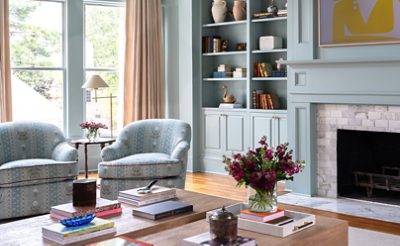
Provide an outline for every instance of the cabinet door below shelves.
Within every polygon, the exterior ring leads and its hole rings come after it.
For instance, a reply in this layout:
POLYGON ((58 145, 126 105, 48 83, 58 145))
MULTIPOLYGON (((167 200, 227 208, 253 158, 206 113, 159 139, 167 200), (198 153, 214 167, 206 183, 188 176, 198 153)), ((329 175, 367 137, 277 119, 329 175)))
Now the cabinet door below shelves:
POLYGON ((273 115, 265 114, 252 114, 251 117, 251 144, 252 144, 251 148, 254 149, 258 147, 259 147, 259 143, 258 143, 261 138, 261 137, 266 136, 268 144, 271 145, 271 141, 273 137, 272 135, 273 123, 273 115))
POLYGON ((227 114, 225 112, 224 116, 226 121, 226 151, 231 152, 245 152, 246 150, 246 143, 245 139, 247 134, 246 133, 248 127, 246 122, 247 120, 246 114, 236 114, 238 113, 232 114, 233 113, 227 114))
POLYGON ((282 113, 277 114, 273 113, 265 112, 267 113, 256 113, 250 114, 251 128, 251 139, 252 149, 259 147, 259 141, 263 136, 267 136, 267 142, 270 146, 275 147, 280 144, 287 142, 287 118, 286 114, 282 113))
POLYGON ((220 113, 216 112, 204 112, 204 145, 204 149, 206 150, 217 151, 221 151, 222 147, 221 134, 222 136, 222 128, 221 130, 222 125, 220 113))

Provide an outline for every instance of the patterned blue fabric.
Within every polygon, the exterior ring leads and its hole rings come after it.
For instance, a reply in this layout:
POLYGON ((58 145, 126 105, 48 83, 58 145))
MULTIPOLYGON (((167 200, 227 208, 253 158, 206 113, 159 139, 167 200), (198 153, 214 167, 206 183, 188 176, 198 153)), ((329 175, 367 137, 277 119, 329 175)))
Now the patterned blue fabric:
POLYGON ((103 178, 107 178, 128 179, 136 177, 137 178, 157 178, 179 176, 182 172, 182 163, 177 159, 171 159, 169 155, 161 153, 146 153, 142 154, 138 154, 132 155, 118 159, 113 161, 105 162, 101 162, 99 165, 99 175, 103 178), (121 173, 123 175, 118 175, 121 173))
POLYGON ((71 200, 71 192, 68 192, 68 188, 78 173, 77 162, 77 150, 67 144, 63 133, 55 126, 51 124, 39 122, 24 122, 9 122, 0 124, 0 202, 1 206, 0 213, 0 219, 18 217, 44 213, 49 212, 51 206, 61 204, 71 200))
MULTIPOLYGON (((130 187, 140 186, 153 179, 180 180, 179 182, 171 181, 173 186, 179 188, 184 188, 187 163, 187 153, 190 147, 191 135, 191 127, 186 123, 178 120, 166 119, 154 119, 138 121, 127 125, 121 132, 117 138, 116 142, 111 145, 104 148, 101 153, 102 161, 99 165, 99 177, 102 178, 102 183, 107 182, 112 182, 113 186, 109 189, 113 192, 117 192, 126 188, 128 183, 130 187)), ((114 197, 119 195, 101 191, 101 194, 108 194, 103 197, 114 197)), ((106 187, 101 186, 101 189, 106 189, 106 187)))

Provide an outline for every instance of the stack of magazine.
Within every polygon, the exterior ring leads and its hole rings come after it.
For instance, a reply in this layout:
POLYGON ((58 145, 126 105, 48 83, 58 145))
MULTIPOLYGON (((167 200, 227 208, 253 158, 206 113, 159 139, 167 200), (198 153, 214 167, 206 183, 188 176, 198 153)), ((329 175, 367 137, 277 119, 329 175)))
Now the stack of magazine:
POLYGON ((98 218, 94 218, 92 222, 83 225, 72 227, 66 227, 59 223, 54 224, 47 226, 42 227, 42 234, 43 238, 62 245, 82 242, 82 241, 102 236, 114 234, 116 232, 116 228, 114 222, 98 218))
POLYGON ((118 201, 129 204, 129 205, 138 206, 142 206, 160 202, 163 201, 171 199, 176 198, 176 190, 177 189, 158 186, 153 186, 150 193, 147 193, 143 194, 137 191, 141 188, 132 189, 119 192, 118 201))
POLYGON ((119 201, 115 201, 109 200, 102 198, 96 198, 96 206, 75 206, 71 203, 54 206, 51 209, 50 214, 52 218, 59 220, 70 218, 78 216, 83 216, 91 213, 95 213, 96 217, 103 218, 111 217, 113 216, 120 215, 122 211, 121 204, 119 201))

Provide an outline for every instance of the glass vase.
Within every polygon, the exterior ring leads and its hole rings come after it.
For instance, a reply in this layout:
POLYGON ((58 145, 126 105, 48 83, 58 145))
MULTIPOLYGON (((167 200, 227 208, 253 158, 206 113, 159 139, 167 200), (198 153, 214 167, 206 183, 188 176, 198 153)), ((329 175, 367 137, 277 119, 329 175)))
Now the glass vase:
POLYGON ((249 209, 251 212, 260 213, 264 213, 275 212, 277 209, 277 185, 275 184, 273 189, 268 191, 262 190, 257 190, 250 187, 249 186, 247 190, 248 196, 248 205, 249 209))
POLYGON ((98 129, 88 129, 86 134, 86 138, 87 138, 89 142, 95 142, 98 136, 98 129))

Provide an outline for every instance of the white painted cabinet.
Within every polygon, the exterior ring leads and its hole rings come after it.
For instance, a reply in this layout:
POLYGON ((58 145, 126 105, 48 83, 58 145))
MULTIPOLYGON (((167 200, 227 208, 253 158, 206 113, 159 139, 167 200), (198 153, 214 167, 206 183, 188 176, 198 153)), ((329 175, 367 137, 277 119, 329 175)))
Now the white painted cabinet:
POLYGON ((259 143, 258 143, 262 136, 267 136, 267 141, 269 145, 274 147, 280 144, 288 141, 287 133, 288 129, 287 120, 287 114, 285 113, 265 112, 267 113, 250 113, 250 121, 251 126, 250 132, 251 130, 250 138, 251 148, 253 149, 259 146, 259 143))
POLYGON ((215 110, 203 110, 203 150, 205 154, 215 154, 217 155, 228 154, 232 152, 244 152, 247 150, 248 122, 247 112, 243 111, 239 112, 215 110))

